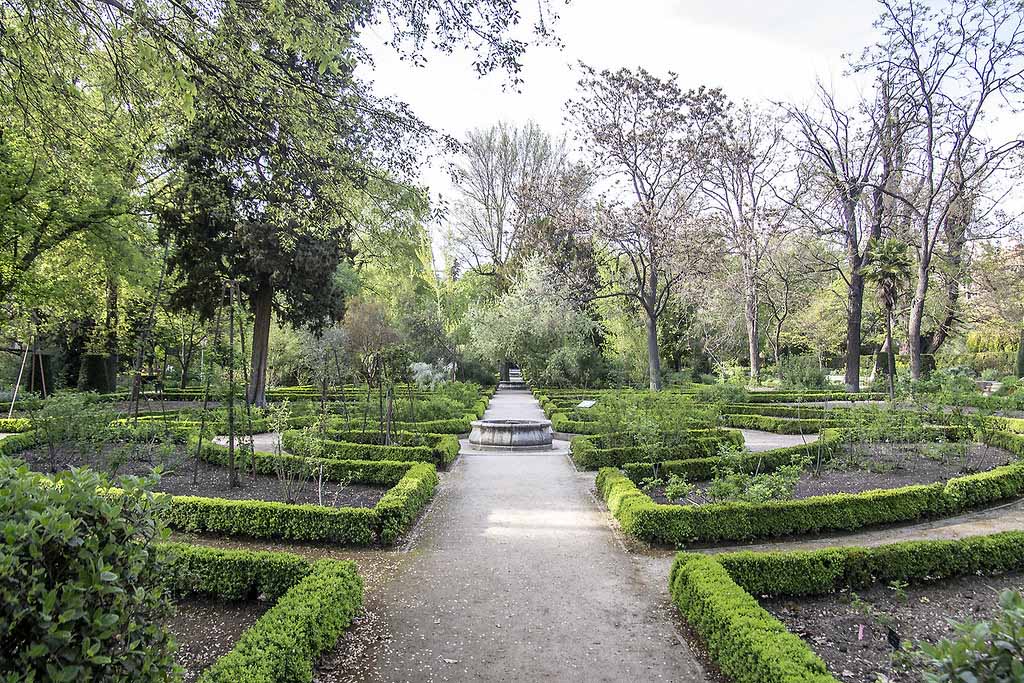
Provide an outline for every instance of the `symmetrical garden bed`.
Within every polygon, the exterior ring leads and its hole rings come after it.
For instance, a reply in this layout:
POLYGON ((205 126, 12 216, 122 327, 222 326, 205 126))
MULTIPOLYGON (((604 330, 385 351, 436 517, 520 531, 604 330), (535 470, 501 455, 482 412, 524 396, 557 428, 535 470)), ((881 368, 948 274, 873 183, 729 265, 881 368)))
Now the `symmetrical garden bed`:
MULTIPOLYGON (((814 496, 802 499, 761 502, 735 502, 700 505, 665 505, 657 503, 640 490, 631 478, 616 468, 602 468, 597 477, 597 488, 626 532, 646 542, 673 545, 738 541, 776 536, 854 530, 869 526, 945 516, 1024 495, 1024 462, 1018 461, 980 473, 953 477, 945 481, 854 493, 814 496)), ((793 461, 794 457, 818 451, 816 461, 827 461, 841 445, 841 433, 831 432, 812 445, 745 456, 747 467, 773 467, 793 461)), ((688 474, 690 481, 697 481, 723 464, 720 457, 661 464, 663 474, 675 472, 688 474)), ((1024 457, 1024 437, 1013 432, 986 432, 983 436, 985 443, 1008 451, 1017 459, 1024 457)), ((652 469, 650 465, 641 464, 624 468, 635 478, 652 469)))
MULTIPOLYGON (((904 592, 911 585, 931 602, 938 602, 952 590, 974 596, 983 586, 965 578, 964 588, 948 583, 935 588, 926 587, 934 581, 1024 571, 1024 533, 1012 532, 952 541, 925 541, 894 544, 871 548, 832 548, 816 551, 759 553, 743 552, 713 556, 680 552, 670 573, 670 592, 677 607, 704 642, 719 668, 737 683, 811 682, 822 683, 847 680, 840 655, 832 653, 829 665, 815 651, 815 637, 829 638, 827 634, 808 634, 810 643, 791 631, 757 600, 768 596, 774 599, 766 604, 775 609, 792 597, 808 608, 807 597, 855 591, 871 596, 870 591, 893 586, 904 592)), ((916 634, 885 631, 885 642, 900 646, 916 634)), ((842 609, 823 617, 831 629, 845 629, 842 609)), ((998 586, 1020 586, 1020 574, 999 580, 998 586)), ((945 615, 957 616, 957 602, 944 606, 945 615)), ((987 593, 986 611, 996 603, 996 593, 987 593)), ((935 638, 936 633, 921 632, 922 639, 935 638)))
MULTIPOLYGON (((167 544, 159 547, 171 562, 173 590, 179 599, 178 614, 170 623, 171 630, 188 639, 177 658, 186 671, 186 679, 210 683, 274 683, 278 681, 311 680, 317 658, 333 645, 362 607, 363 585, 354 563, 325 560, 312 563, 292 554, 225 550, 179 544, 167 544), (195 620, 202 616, 222 619, 211 625, 229 640, 238 630, 243 631, 226 654, 216 657, 204 646, 195 620), (251 627, 239 622, 253 620, 251 627), (206 669, 209 658, 216 660, 206 669)), ((217 642, 218 649, 225 649, 224 637, 217 642)))

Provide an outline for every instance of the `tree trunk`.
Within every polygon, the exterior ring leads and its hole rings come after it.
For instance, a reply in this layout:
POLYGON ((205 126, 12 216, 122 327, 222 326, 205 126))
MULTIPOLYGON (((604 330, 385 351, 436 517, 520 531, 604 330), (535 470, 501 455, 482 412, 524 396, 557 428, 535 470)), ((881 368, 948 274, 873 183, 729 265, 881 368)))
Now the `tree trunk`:
POLYGON ((893 314, 891 310, 886 310, 886 342, 887 350, 888 380, 888 386, 889 400, 893 401, 895 397, 895 386, 894 382, 895 372, 895 354, 892 339, 892 320, 893 314))
POLYGON ((649 375, 650 389, 653 391, 660 391, 662 387, 659 347, 657 325, 657 317, 652 314, 648 314, 647 319, 647 341, 649 361, 649 375))
POLYGON ((105 349, 107 354, 106 365, 107 385, 113 387, 110 391, 116 390, 118 372, 120 364, 118 349, 119 303, 119 282, 117 278, 111 275, 107 278, 107 290, 105 320, 105 349))
POLYGON ((1015 368, 1015 375, 1019 378, 1024 378, 1024 323, 1020 329, 1015 368))
POLYGON ((847 308, 847 324, 845 370, 845 381, 846 391, 854 393, 860 391, 860 374, 864 285, 863 277, 857 270, 850 274, 848 291, 847 308))
POLYGON ((928 287, 928 267, 922 262, 918 268, 918 278, 914 296, 911 304, 908 327, 908 347, 910 358, 911 380, 916 381, 921 379, 923 372, 922 345, 921 331, 923 320, 925 303, 928 287))
POLYGON ((273 288, 268 277, 262 277, 258 283, 256 291, 252 297, 251 303, 254 317, 254 322, 252 342, 252 372, 249 384, 248 400, 250 404, 261 408, 266 406, 266 380, 268 360, 270 327, 272 314, 273 288))
POLYGON ((750 367, 750 378, 757 384, 760 380, 760 331, 757 316, 757 301, 756 294, 747 290, 745 297, 745 313, 748 342, 748 351, 750 367))

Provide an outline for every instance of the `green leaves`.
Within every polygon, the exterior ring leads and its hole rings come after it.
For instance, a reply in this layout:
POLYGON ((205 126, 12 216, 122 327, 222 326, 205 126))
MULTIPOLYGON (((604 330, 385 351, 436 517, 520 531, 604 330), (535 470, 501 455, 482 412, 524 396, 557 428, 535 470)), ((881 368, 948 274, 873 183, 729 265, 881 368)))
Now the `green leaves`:
POLYGON ((50 479, 0 456, 0 516, 5 544, 0 547, 0 649, 6 654, 0 663, 0 679, 69 681, 83 679, 117 681, 164 681, 173 672, 172 639, 161 624, 171 611, 170 596, 163 587, 164 562, 146 547, 162 536, 163 501, 147 494, 136 479, 122 479, 120 492, 113 501, 102 493, 110 484, 98 474, 87 470, 66 471, 50 479))

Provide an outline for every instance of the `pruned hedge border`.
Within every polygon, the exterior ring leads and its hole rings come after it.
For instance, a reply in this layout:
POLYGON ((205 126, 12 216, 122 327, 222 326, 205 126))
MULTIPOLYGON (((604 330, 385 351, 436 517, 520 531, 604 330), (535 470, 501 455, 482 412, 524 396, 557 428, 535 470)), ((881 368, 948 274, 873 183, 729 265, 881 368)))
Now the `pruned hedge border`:
MULTIPOLYGON (((657 544, 680 545, 691 542, 710 543, 836 531, 851 531, 871 526, 947 516, 1024 494, 1024 462, 1018 462, 981 473, 952 478, 946 482, 856 493, 818 496, 797 500, 762 503, 726 503, 697 506, 659 504, 640 491, 632 481, 618 469, 604 468, 599 471, 596 486, 626 533, 641 540, 657 544)), ((1006 449, 1024 458, 1024 436, 1006 432, 989 432, 983 436, 986 442, 1006 449)))
MULTIPOLYGON (((312 463, 309 459, 296 456, 257 452, 251 455, 243 449, 236 449, 236 466, 249 468, 255 459, 256 472, 273 475, 282 466, 290 471, 322 465, 325 480, 392 486, 373 508, 331 507, 252 500, 238 500, 193 496, 172 496, 167 521, 168 527, 187 532, 305 541, 323 541, 348 545, 391 544, 406 531, 431 498, 439 480, 434 464, 417 462, 341 460, 323 459, 312 463)), ((37 444, 35 432, 29 432, 0 439, 0 455, 11 455, 37 444)), ((204 441, 199 451, 200 459, 224 466, 229 458, 227 447, 204 441)), ((194 450, 197 446, 193 438, 188 447, 194 450)), ((110 489, 113 496, 118 489, 110 489)))
POLYGON ((198 593, 235 601, 261 593, 276 603, 244 632, 230 652, 220 658, 198 678, 201 683, 278 683, 282 681, 311 681, 315 663, 321 654, 334 645, 362 607, 363 583, 354 561, 321 560, 312 563, 292 554, 215 549, 169 543, 159 548, 173 559, 176 592, 180 594, 198 593))
MULTIPOLYGON (((409 434, 410 439, 423 443, 433 442, 433 445, 398 446, 324 439, 324 456, 338 459, 359 460, 389 460, 433 463, 439 467, 446 467, 452 463, 458 455, 460 447, 458 437, 448 434, 429 435, 425 434, 409 434)), ((286 430, 282 435, 283 447, 293 455, 309 456, 306 439, 308 435, 299 430, 286 430)), ((379 435, 375 433, 346 432, 346 438, 362 438, 368 441, 378 439, 379 435)))
POLYGON ((754 595, 796 596, 827 593, 843 588, 856 589, 880 582, 902 581, 917 583, 980 573, 989 574, 1024 569, 1024 532, 1007 532, 952 541, 912 541, 869 548, 849 547, 807 551, 754 553, 748 551, 711 556, 691 553, 678 553, 668 578, 671 597, 691 626, 702 637, 719 669, 737 683, 836 683, 824 663, 801 638, 788 631, 782 623, 761 607, 754 595))
POLYGON ((649 449, 637 446, 604 447, 604 438, 600 436, 576 436, 571 439, 570 455, 578 468, 594 470, 604 467, 622 466, 634 462, 659 462, 676 459, 684 454, 690 457, 715 457, 723 446, 743 447, 744 443, 742 432, 730 429, 694 429, 678 434, 684 441, 678 445, 649 449))
MULTIPOLYGON (((315 466, 323 465, 323 475, 326 480, 392 485, 373 508, 336 508, 313 505, 299 505, 275 502, 180 496, 172 496, 168 525, 181 531, 307 541, 326 541, 351 545, 390 544, 406 531, 431 498, 438 483, 436 468, 430 463, 384 461, 333 460, 325 459, 315 461, 315 466)), ((257 452, 252 455, 258 472, 274 472, 278 467, 297 468, 311 466, 310 460, 300 457, 257 452)), ((219 464, 226 462, 227 447, 205 443, 200 452, 202 459, 219 464)), ((245 451, 237 451, 239 465, 244 467, 252 462, 245 451)))
MULTIPOLYGON (((657 474, 666 477, 674 474, 684 477, 691 482, 711 480, 716 470, 726 464, 737 470, 750 473, 757 472, 765 473, 774 471, 781 466, 789 464, 799 457, 810 456, 817 461, 828 462, 842 444, 842 433, 838 430, 825 430, 817 440, 802 444, 757 452, 750 452, 729 457, 728 462, 720 455, 693 457, 676 460, 667 460, 657 463, 657 474)), ((634 462, 624 464, 621 468, 632 481, 639 482, 656 474, 654 463, 634 462)))

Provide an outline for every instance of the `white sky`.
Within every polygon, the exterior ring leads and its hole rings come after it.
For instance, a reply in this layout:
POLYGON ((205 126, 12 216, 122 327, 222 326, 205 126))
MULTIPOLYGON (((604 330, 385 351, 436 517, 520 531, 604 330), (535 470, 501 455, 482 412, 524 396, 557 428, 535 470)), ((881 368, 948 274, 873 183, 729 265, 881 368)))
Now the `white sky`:
MULTIPOLYGON (((844 76, 844 53, 857 52, 871 41, 873 21, 878 13, 876 0, 575 0, 568 6, 552 0, 561 17, 556 28, 564 47, 532 46, 525 57, 520 92, 505 91, 502 73, 479 79, 472 69, 469 54, 431 56, 425 69, 402 62, 388 48, 375 49, 376 68, 371 75, 379 94, 402 98, 427 124, 461 138, 471 128, 484 127, 503 119, 519 123, 532 119, 557 136, 563 130, 563 102, 575 93, 574 65, 581 60, 597 68, 643 67, 657 75, 677 71, 682 88, 704 85, 722 87, 731 99, 765 99, 807 102, 818 78, 840 90, 853 88, 844 76)), ((440 163, 434 162, 421 173, 422 182, 430 186, 432 195, 451 196, 452 190, 440 163)), ((531 0, 519 0, 524 13, 535 6, 531 0)))

